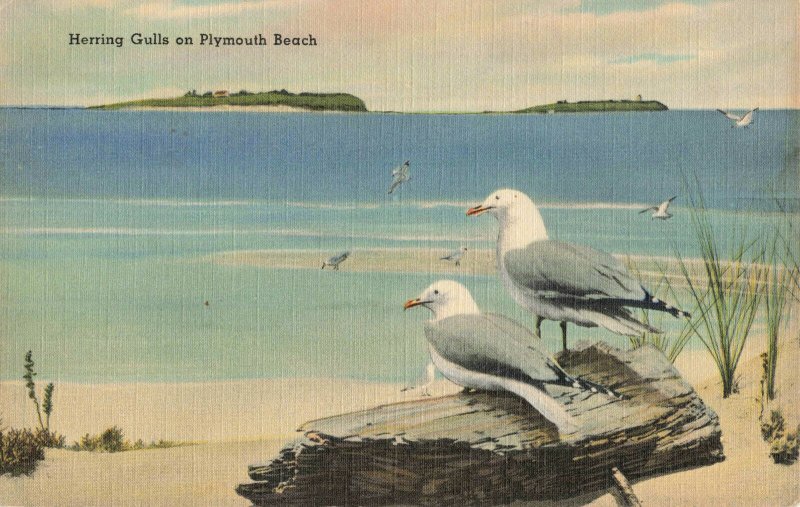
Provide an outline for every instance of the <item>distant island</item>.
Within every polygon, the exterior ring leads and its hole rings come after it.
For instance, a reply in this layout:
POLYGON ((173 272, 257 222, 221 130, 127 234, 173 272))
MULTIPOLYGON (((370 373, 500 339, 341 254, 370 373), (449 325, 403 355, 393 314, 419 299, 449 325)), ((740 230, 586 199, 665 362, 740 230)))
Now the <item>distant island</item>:
MULTIPOLYGON (((254 111, 310 111, 369 112, 363 100, 353 95, 345 93, 293 93, 283 89, 266 92, 250 92, 246 90, 231 93, 226 90, 209 91, 199 94, 194 89, 179 97, 142 99, 89 107, 88 109, 105 110, 134 109, 185 109, 189 111, 206 110, 215 111, 238 110, 248 108, 254 111)), ((385 113, 414 114, 472 114, 563 113, 637 111, 665 111, 669 108, 659 101, 643 100, 639 96, 633 100, 610 100, 569 102, 565 100, 550 104, 540 105, 513 111, 460 112, 402 113, 391 111, 381 111, 385 113)))
POLYGON ((516 113, 564 113, 597 112, 632 111, 665 111, 669 108, 661 102, 652 100, 644 101, 639 97, 635 100, 620 100, 584 101, 573 102, 561 101, 551 104, 539 105, 512 112, 516 113))
POLYGON ((278 108, 289 108, 312 111, 332 111, 367 112, 366 104, 359 98, 350 94, 342 93, 292 93, 284 89, 256 93, 243 90, 238 92, 230 93, 226 90, 210 91, 200 94, 193 90, 180 97, 160 99, 144 99, 89 107, 89 109, 112 110, 122 109, 155 108, 210 108, 222 106, 251 107, 264 106, 278 108))

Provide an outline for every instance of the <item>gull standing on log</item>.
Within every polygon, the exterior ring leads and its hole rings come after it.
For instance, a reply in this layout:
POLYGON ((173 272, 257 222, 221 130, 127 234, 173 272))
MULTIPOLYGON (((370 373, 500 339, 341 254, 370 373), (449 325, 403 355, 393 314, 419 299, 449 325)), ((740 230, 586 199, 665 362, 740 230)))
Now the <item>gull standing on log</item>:
POLYGON ((731 128, 737 127, 738 128, 744 128, 749 126, 753 121, 753 113, 760 108, 756 107, 745 114, 741 116, 736 115, 719 109, 716 110, 721 113, 725 116, 732 121, 731 128))
POLYGON ((409 168, 409 161, 407 160, 401 165, 393 169, 392 172, 393 180, 387 194, 392 194, 396 188, 402 184, 410 179, 409 168))
POLYGON ((441 280, 430 285, 420 296, 405 303, 404 309, 422 306, 433 312, 433 318, 425 323, 425 332, 432 361, 443 375, 451 381, 467 388, 495 391, 508 391, 520 396, 565 434, 575 432, 577 427, 563 405, 554 399, 544 390, 544 386, 550 384, 564 386, 593 393, 601 393, 617 398, 622 397, 612 390, 597 384, 572 377, 563 370, 528 330, 513 320, 498 315, 482 314, 467 288, 455 281, 441 280))
POLYGON ((639 212, 641 214, 652 210, 654 212, 651 216, 651 218, 656 219, 666 220, 672 217, 673 215, 668 213, 669 204, 678 196, 674 196, 656 206, 652 206, 639 212))
POLYGON ((636 319, 628 308, 641 308, 667 312, 676 317, 689 315, 655 298, 628 271, 624 264, 608 254, 585 246, 549 239, 540 213, 529 197, 518 190, 502 189, 491 193, 483 203, 467 210, 468 217, 488 212, 500 222, 496 253, 498 268, 504 286, 518 304, 537 315, 537 328, 542 319, 561 321, 563 347, 566 351, 566 322, 585 327, 601 326, 615 333, 628 336, 637 336, 645 332, 661 333, 660 331, 636 319))

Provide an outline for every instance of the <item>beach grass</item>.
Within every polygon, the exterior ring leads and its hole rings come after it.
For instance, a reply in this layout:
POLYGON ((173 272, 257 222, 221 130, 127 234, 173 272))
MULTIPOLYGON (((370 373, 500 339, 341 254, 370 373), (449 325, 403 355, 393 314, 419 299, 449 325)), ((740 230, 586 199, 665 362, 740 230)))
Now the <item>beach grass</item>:
POLYGON ((698 283, 680 253, 676 253, 683 277, 696 308, 690 323, 694 335, 698 337, 714 361, 722 382, 722 394, 725 399, 737 390, 736 370, 760 306, 765 280, 765 249, 757 240, 748 240, 744 234, 734 241, 729 255, 723 256, 700 190, 687 191, 691 204, 690 210, 692 226, 700 248, 703 264, 704 284, 698 283))
POLYGON ((780 231, 776 231, 769 246, 768 272, 767 279, 764 289, 765 315, 767 338, 767 350, 764 356, 763 396, 766 401, 775 399, 776 375, 781 336, 784 331, 785 311, 789 297, 793 294, 792 285, 797 279, 797 267, 790 242, 786 241, 780 231))
MULTIPOLYGON (((649 344, 661 351, 673 364, 693 336, 693 328, 690 321, 686 321, 680 331, 676 334, 671 334, 667 332, 656 333, 652 332, 645 332, 638 336, 628 338, 632 348, 638 348, 649 344)), ((652 295, 662 300, 667 300, 667 296, 677 303, 679 298, 675 289, 672 284, 666 267, 656 261, 660 275, 655 280, 655 284, 650 286, 652 295)), ((663 321, 664 313, 658 312, 659 317, 654 318, 650 311, 644 309, 640 310, 641 321, 648 325, 661 329, 663 321)), ((642 272, 632 260, 628 259, 628 266, 632 273, 640 280, 644 278, 642 272)), ((696 307, 691 313, 697 312, 696 307)))

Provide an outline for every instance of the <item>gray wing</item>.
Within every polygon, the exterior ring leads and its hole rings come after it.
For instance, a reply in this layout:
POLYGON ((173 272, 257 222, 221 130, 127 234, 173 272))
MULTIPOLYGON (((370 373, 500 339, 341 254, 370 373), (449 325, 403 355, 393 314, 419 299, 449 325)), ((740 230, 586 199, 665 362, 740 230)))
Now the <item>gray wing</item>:
POLYGON ((393 192, 402 182, 399 178, 395 177, 388 191, 388 194, 392 194, 393 192))
POLYGON ((450 253, 445 256, 441 257, 440 260, 454 260, 460 257, 461 252, 462 251, 458 250, 450 253))
POLYGON ((729 119, 734 121, 738 121, 742 119, 743 118, 739 116, 725 111, 720 109, 716 110, 721 113, 729 119))
POLYGON ((664 213, 666 212, 669 207, 671 203, 678 196, 674 196, 660 204, 657 211, 664 213))
POLYGON ((409 165, 405 163, 398 166, 392 170, 392 176, 404 175, 408 175, 409 165))
POLYGON ((337 264, 342 262, 347 259, 348 255, 349 257, 349 252, 345 252, 343 253, 342 253, 332 257, 328 260, 328 264, 337 264))
POLYGON ((630 274, 624 264, 608 254, 588 247, 555 240, 534 241, 525 248, 510 251, 504 256, 505 266, 513 281, 521 287, 534 291, 537 297, 546 298, 582 298, 594 300, 604 300, 608 299, 640 301, 646 298, 647 293, 638 280, 630 274))
POLYGON ((492 315, 458 315, 441 320, 425 323, 426 338, 432 347, 445 359, 472 371, 518 380, 540 388, 543 383, 560 382, 566 375, 541 347, 538 341, 531 332, 515 322, 503 317, 492 315))
POLYGON ((759 108, 756 108, 746 113, 740 120, 743 122, 747 123, 751 121, 752 121, 753 113, 759 108))

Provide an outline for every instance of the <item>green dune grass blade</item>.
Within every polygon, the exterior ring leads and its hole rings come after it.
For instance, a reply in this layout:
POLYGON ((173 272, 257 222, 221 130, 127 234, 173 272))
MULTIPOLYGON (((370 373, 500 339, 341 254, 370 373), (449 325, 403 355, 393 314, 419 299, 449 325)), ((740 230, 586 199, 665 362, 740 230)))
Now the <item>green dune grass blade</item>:
MULTIPOLYGON (((691 222, 701 253, 703 269, 698 279, 680 253, 676 253, 681 271, 696 309, 690 325, 693 334, 698 337, 714 361, 721 378, 724 398, 736 392, 736 370, 760 306, 766 271, 764 266, 765 248, 756 240, 747 240, 744 234, 734 240, 734 245, 729 255, 722 257, 713 226, 709 219, 702 194, 699 190, 689 191, 691 222)), ((699 189, 699 182, 695 182, 694 189, 699 189)))

